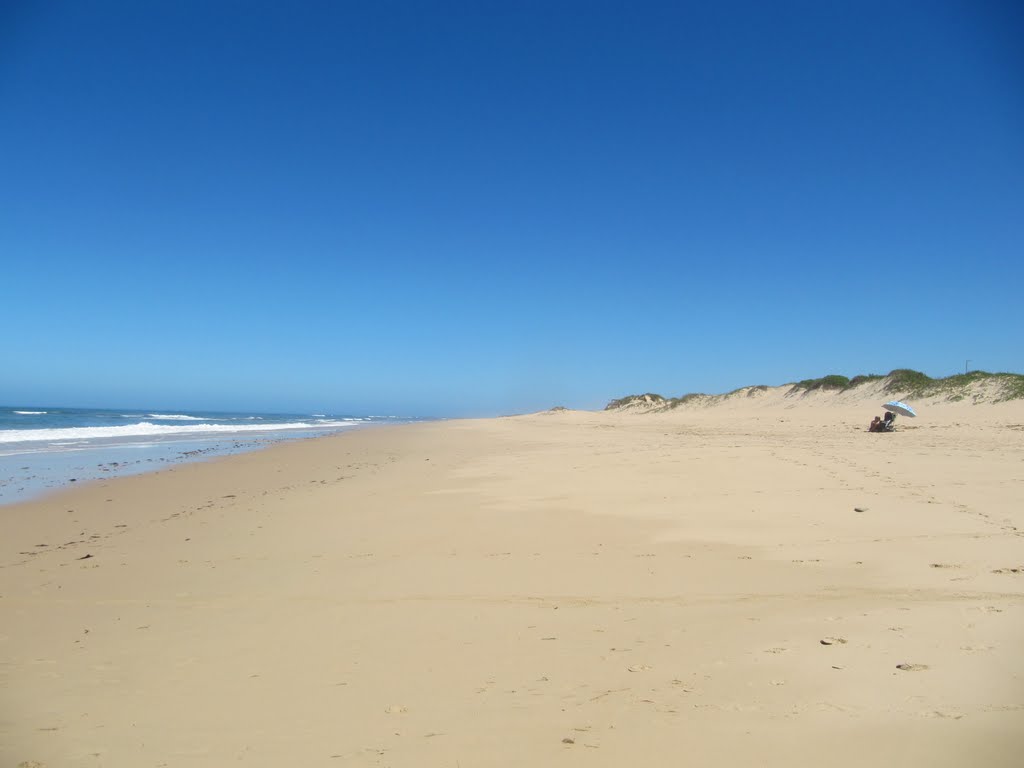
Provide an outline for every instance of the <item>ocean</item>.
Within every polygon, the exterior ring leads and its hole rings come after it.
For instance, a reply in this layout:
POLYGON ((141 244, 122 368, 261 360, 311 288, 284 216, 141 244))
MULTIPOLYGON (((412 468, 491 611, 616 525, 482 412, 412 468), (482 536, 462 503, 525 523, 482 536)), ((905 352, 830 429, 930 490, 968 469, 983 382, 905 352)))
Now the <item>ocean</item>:
POLYGON ((421 420, 414 417, 341 415, 325 413, 299 414, 129 409, 98 409, 37 406, 0 407, 0 505, 25 500, 74 483, 157 470, 165 465, 254 450, 284 440, 300 439, 384 423, 392 424, 421 420))

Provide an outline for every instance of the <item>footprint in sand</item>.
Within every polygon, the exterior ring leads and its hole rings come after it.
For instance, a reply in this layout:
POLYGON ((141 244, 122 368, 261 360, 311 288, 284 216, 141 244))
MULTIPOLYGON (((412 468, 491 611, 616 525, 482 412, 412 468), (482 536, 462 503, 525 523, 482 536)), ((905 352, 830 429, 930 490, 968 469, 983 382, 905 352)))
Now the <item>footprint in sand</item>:
POLYGON ((911 664, 904 663, 896 665, 896 668, 903 671, 924 671, 929 669, 929 666, 924 664, 911 664))
POLYGON ((847 644, 847 639, 840 637, 825 637, 819 641, 821 645, 847 644))

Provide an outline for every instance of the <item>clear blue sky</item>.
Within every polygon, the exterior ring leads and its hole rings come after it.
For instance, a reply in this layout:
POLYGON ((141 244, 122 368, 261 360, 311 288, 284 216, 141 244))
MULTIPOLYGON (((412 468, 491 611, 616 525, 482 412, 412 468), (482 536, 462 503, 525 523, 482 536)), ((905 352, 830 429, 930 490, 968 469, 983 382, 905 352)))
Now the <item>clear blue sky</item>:
POLYGON ((552 406, 597 407, 628 392, 722 392, 744 385, 911 367, 939 377, 964 368, 1024 371, 1024 11, 1014 2, 562 2, 13 2, 0 5, 0 267, 2 297, 0 403, 446 414, 508 413, 552 406))

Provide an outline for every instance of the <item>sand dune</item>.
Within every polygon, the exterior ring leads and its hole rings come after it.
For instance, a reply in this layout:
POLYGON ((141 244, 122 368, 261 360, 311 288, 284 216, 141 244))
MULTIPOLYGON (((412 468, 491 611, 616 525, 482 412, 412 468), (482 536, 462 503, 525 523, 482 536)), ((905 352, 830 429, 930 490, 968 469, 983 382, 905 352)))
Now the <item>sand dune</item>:
POLYGON ((1024 408, 1019 401, 994 405, 936 404, 889 436, 864 432, 878 402, 791 398, 770 392, 704 407, 653 413, 567 411, 504 419, 434 423, 364 431, 91 485, 0 513, 0 764, 60 766, 250 766, 789 765, 1018 766, 1024 743, 1024 478, 1024 408))

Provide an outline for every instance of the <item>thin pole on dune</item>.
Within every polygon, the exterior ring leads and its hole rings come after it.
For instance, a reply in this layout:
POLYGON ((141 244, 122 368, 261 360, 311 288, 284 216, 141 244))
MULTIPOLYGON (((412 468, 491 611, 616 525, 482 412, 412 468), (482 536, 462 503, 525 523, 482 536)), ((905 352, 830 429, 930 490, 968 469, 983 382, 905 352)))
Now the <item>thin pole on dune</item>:
POLYGON ((965 376, 968 372, 968 368, 970 362, 972 362, 968 359, 969 360, 965 360, 965 368, 964 370, 965 376))

